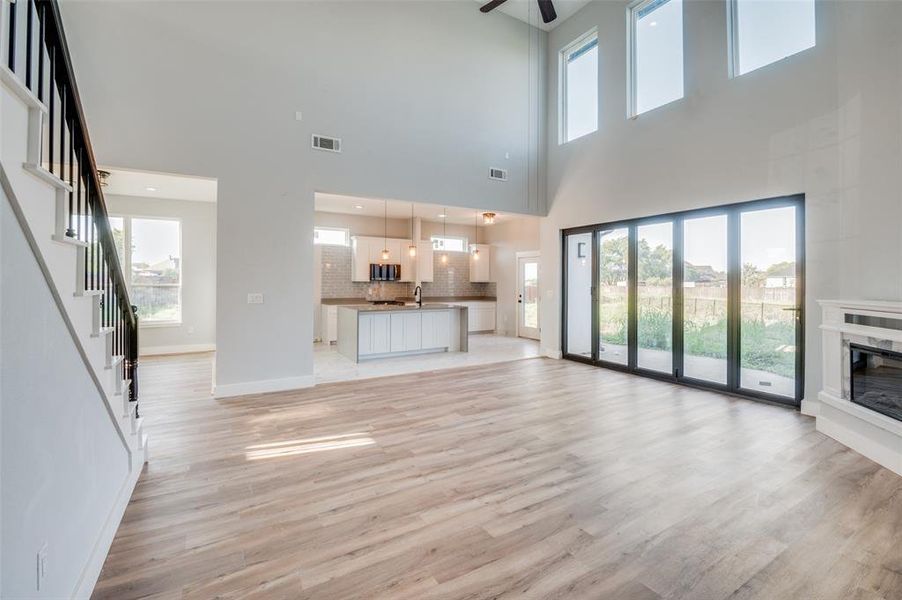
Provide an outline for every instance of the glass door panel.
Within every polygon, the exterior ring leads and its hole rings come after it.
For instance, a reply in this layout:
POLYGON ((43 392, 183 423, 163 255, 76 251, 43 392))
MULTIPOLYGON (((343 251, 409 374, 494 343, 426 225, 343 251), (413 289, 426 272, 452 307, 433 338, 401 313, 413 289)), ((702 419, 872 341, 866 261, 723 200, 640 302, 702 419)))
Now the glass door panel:
POLYGON ((592 232, 569 234, 565 237, 566 256, 565 260, 566 274, 565 278, 566 300, 565 339, 564 352, 569 355, 591 359, 592 353, 592 232))
POLYGON ((539 259, 530 257, 519 257, 518 262, 518 321, 517 332, 518 336, 539 340, 539 314, 538 310, 539 292, 538 271, 539 259))
POLYGON ((799 322, 797 291, 797 268, 798 252, 796 234, 796 206, 760 210, 751 210, 740 213, 741 294, 740 299, 740 387, 747 390, 794 398, 796 387, 797 329, 799 322))
POLYGON ((716 215, 707 217, 684 219, 683 229, 683 375, 689 378, 726 385, 728 381, 727 346, 728 319, 727 272, 728 249, 727 242, 727 215, 716 215))
POLYGON ((598 243, 598 259, 599 263, 598 282, 598 306, 599 316, 598 359, 616 364, 627 365, 629 357, 628 345, 629 255, 629 229, 624 227, 599 232, 598 243))
POLYGON ((673 225, 671 221, 637 226, 637 367, 671 374, 673 367, 672 346, 673 328, 673 225))

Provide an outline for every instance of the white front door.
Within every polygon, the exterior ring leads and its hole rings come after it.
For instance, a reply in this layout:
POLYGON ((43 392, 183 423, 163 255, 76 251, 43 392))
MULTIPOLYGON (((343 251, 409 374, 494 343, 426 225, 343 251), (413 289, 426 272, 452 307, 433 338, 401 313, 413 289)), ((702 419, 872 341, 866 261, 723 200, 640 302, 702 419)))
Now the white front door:
POLYGON ((538 340, 540 336, 539 331, 539 313, 538 309, 539 295, 539 257, 518 257, 518 277, 517 336, 538 340))

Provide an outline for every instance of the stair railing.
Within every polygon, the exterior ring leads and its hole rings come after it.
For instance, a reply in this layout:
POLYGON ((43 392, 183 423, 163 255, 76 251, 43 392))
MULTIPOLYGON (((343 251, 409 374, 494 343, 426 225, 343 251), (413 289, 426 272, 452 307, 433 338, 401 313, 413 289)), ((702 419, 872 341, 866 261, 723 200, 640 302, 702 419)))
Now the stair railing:
POLYGON ((138 325, 137 308, 130 303, 126 277, 121 266, 116 240, 111 227, 67 43, 57 0, 13 0, 9 5, 4 25, 7 29, 5 66, 47 107, 41 126, 40 164, 36 165, 62 181, 65 195, 65 237, 84 249, 80 288, 85 294, 100 297, 100 321, 97 325, 100 334, 109 336, 113 357, 123 357, 118 366, 123 380, 130 380, 129 401, 135 403, 136 418, 138 406, 138 325))

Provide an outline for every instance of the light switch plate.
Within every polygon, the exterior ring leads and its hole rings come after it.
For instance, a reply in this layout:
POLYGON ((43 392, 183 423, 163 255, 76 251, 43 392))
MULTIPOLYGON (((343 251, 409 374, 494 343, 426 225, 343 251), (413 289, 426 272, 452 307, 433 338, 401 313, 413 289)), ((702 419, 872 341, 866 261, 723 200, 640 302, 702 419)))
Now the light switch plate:
POLYGON ((263 293, 248 293, 247 298, 247 304, 264 304, 264 297, 263 293))

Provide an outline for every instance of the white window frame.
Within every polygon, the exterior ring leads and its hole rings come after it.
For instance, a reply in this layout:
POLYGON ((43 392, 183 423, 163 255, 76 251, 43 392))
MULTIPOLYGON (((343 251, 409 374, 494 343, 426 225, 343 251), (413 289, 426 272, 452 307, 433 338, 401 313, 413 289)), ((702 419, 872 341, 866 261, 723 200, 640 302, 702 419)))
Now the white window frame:
MULTIPOLYGON (((182 219, 175 217, 147 216, 141 215, 111 214, 110 217, 122 219, 123 223, 123 249, 124 255, 119 258, 128 291, 132 293, 132 219, 145 220, 170 221, 178 222, 179 228, 179 284, 141 284, 142 287, 178 287, 179 314, 183 316, 183 275, 184 271, 183 244, 183 234, 182 219)), ((157 320, 147 321, 142 319, 139 311, 138 316, 139 328, 170 327, 181 326, 183 322, 181 318, 177 320, 157 320)))
POLYGON ((466 236, 444 235, 431 235, 430 240, 434 250, 450 252, 454 252, 467 253, 469 250, 468 238, 466 236), (446 249, 444 246, 444 240, 459 240, 462 244, 462 250, 450 249, 446 249))
MULTIPOLYGON (((628 5, 626 15, 627 37, 627 119, 635 119, 642 113, 638 113, 637 108, 638 96, 637 89, 638 77, 636 36, 637 16, 639 11, 658 0, 636 0, 628 5)), ((683 67, 684 87, 683 96, 644 112, 656 109, 685 98, 685 39, 682 35, 684 46, 684 63, 683 67)), ((727 0, 728 4, 734 0, 727 0)), ((683 34, 685 34, 685 21, 683 34)))
MULTIPOLYGON (((571 140, 567 139, 568 122, 567 107, 567 67, 569 55, 575 49, 582 47, 593 38, 595 38, 600 63, 600 47, 598 47, 598 34, 597 27, 594 27, 562 48, 558 55, 558 71, 559 75, 558 90, 558 120, 559 146, 574 141, 598 131, 598 115, 596 119, 596 129, 571 140)), ((596 112, 598 112, 600 103, 600 89, 596 97, 596 112)), ((596 86, 600 87, 600 77, 596 73, 596 86)))
POLYGON ((816 47, 817 43, 817 1, 814 2, 815 8, 815 43, 811 46, 756 68, 745 73, 740 72, 739 58, 738 9, 738 4, 739 0, 726 0, 728 56, 728 77, 731 79, 745 75, 779 62, 785 59, 816 47))
POLYGON ((345 228, 314 226, 314 244, 317 245, 342 246, 350 246, 350 230, 345 228), (344 241, 339 244, 328 242, 321 242, 317 241, 317 231, 326 231, 339 232, 343 233, 344 241))

